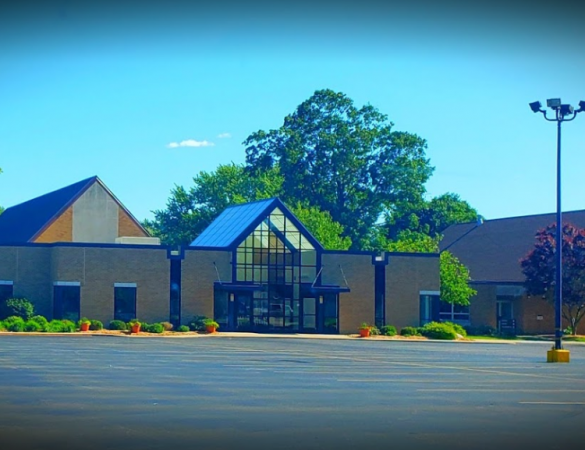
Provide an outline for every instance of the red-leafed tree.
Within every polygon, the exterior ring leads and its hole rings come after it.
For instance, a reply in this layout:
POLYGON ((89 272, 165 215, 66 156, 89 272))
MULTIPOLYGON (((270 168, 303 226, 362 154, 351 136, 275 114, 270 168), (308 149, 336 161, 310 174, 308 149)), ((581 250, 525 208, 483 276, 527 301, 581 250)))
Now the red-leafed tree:
MULTIPOLYGON (((562 280, 563 316, 571 325, 572 334, 577 334, 577 326, 585 314, 585 229, 581 229, 569 224, 564 224, 563 228, 562 259, 563 273, 562 280)), ((555 301, 556 269, 556 223, 536 232, 536 246, 520 261, 523 273, 526 277, 525 286, 528 294, 542 296, 553 305, 555 301)))

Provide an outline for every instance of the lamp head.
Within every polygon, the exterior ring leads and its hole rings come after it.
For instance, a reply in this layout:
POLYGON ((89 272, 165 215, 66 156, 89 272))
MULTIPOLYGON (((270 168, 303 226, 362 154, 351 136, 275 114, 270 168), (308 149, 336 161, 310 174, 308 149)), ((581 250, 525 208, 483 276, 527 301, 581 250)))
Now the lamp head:
POLYGON ((581 112, 585 111, 585 100, 584 102, 583 100, 579 102, 579 110, 578 108, 577 112, 581 112))
POLYGON ((557 98, 553 99, 548 99, 547 102, 547 106, 552 109, 559 109, 557 108, 561 107, 561 99, 557 98))
POLYGON ((529 103, 530 108, 531 108, 534 113, 540 112, 542 107, 541 103, 538 101, 534 101, 536 102, 529 103))
POLYGON ((574 109, 570 104, 562 104, 560 107, 560 112, 562 116, 568 115, 573 113, 574 109))

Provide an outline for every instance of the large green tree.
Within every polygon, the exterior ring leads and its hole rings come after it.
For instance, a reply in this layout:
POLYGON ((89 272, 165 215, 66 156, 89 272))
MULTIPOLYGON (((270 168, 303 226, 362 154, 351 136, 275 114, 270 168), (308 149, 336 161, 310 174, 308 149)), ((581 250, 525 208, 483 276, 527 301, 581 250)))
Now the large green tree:
POLYGON ((232 163, 228 165, 221 165, 213 172, 202 171, 193 178, 194 185, 188 189, 182 186, 176 186, 172 190, 165 209, 153 211, 155 220, 145 220, 143 224, 153 236, 160 237, 163 243, 169 245, 188 245, 228 206, 277 196, 281 190, 282 178, 275 169, 251 177, 244 173, 243 167, 232 163))
MULTIPOLYGON (((563 316, 571 325, 572 334, 577 334, 577 327, 585 315, 585 229, 581 229, 569 224, 564 224, 562 232, 563 237, 562 246, 562 280, 563 316)), ((536 240, 534 248, 521 260, 522 271, 525 276, 525 287, 529 295, 544 297, 551 305, 555 305, 556 267, 556 223, 536 232, 536 240)))
POLYGON ((469 222, 477 220, 479 215, 476 209, 472 207, 469 203, 461 199, 457 194, 451 193, 447 193, 427 201, 421 198, 412 202, 402 203, 386 218, 386 224, 388 237, 395 238, 402 232, 406 230, 417 233, 421 233, 434 238, 438 236, 448 227, 453 224, 469 222))
MULTIPOLYGON (((154 220, 145 220, 143 224, 153 236, 160 237, 162 243, 170 245, 188 245, 228 206, 277 196, 281 193, 283 178, 276 168, 260 173, 248 174, 242 165, 232 164, 228 165, 220 165, 215 172, 202 172, 193 179, 194 185, 188 189, 182 186, 177 186, 172 190, 165 209, 154 211, 154 220)), ((332 219, 329 213, 322 211, 315 207, 298 202, 288 206, 295 215, 318 240, 328 249, 349 249, 352 240, 343 235, 343 227, 332 219)))
POLYGON ((371 105, 356 107, 351 99, 342 93, 326 89, 316 91, 311 97, 299 105, 293 113, 285 117, 283 125, 279 129, 267 131, 260 130, 252 134, 245 140, 247 169, 251 173, 257 173, 276 168, 284 175, 282 194, 283 200, 292 203, 299 201, 330 213, 332 218, 343 226, 345 235, 351 237, 353 249, 361 249, 371 236, 372 228, 384 213, 392 210, 398 203, 420 198, 425 191, 424 185, 433 171, 425 152, 427 145, 425 140, 414 134, 393 130, 393 122, 371 105))

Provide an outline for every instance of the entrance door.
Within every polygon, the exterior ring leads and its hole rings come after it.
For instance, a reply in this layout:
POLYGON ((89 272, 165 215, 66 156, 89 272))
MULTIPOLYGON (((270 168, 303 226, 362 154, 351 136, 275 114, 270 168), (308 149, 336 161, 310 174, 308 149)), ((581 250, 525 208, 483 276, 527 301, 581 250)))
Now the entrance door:
POLYGON ((234 301, 229 303, 231 310, 231 323, 233 328, 238 331, 251 331, 253 322, 252 305, 252 295, 249 293, 234 293, 234 301))
POLYGON ((497 301, 497 318, 498 332, 515 332, 515 324, 513 310, 513 301, 497 301))
POLYGON ((303 322, 302 327, 304 332, 317 333, 323 333, 334 334, 338 333, 339 327, 338 298, 338 294, 326 294, 321 297, 304 297, 302 302, 303 308, 302 314, 303 322))

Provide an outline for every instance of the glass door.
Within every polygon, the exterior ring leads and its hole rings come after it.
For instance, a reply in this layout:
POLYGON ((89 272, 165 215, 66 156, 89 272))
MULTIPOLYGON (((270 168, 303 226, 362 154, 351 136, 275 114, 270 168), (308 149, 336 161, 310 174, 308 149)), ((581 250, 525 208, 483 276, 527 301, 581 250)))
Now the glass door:
POLYGON ((304 297, 302 301, 302 311, 303 321, 302 327, 305 332, 317 332, 317 299, 314 297, 304 297))

